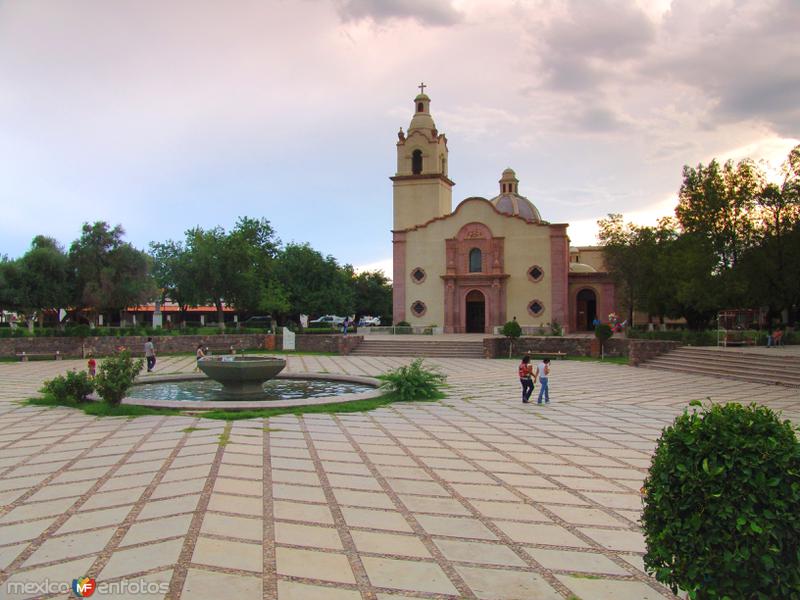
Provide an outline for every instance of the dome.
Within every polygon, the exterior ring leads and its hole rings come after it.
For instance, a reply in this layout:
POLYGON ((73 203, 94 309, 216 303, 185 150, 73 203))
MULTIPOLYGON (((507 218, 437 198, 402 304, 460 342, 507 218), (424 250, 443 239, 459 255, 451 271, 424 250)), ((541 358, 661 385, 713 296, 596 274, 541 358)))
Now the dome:
POLYGON ((569 262, 569 271, 575 273, 592 273, 597 272, 595 268, 590 265, 582 263, 574 262, 569 262))
POLYGON ((518 193, 518 180, 513 169, 508 168, 503 171, 500 181, 500 194, 491 200, 492 203, 497 210, 505 214, 519 216, 530 222, 539 223, 543 221, 537 208, 526 198, 518 193))
POLYGON ((542 221, 541 215, 536 207, 526 198, 518 194, 512 192, 499 195, 491 200, 492 203, 498 211, 505 214, 519 216, 530 222, 538 223, 542 221))

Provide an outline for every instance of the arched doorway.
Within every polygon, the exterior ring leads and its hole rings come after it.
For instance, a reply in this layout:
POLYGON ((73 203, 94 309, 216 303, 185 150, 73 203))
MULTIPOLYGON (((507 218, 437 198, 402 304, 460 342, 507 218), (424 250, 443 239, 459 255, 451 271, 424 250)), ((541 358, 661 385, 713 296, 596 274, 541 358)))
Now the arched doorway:
POLYGON ((471 290, 466 296, 466 333, 485 333, 485 298, 482 292, 475 290, 471 290))
POLYGON ((594 330, 593 323, 597 317, 597 299, 594 290, 590 289, 583 289, 577 294, 576 303, 576 329, 585 331, 594 330))

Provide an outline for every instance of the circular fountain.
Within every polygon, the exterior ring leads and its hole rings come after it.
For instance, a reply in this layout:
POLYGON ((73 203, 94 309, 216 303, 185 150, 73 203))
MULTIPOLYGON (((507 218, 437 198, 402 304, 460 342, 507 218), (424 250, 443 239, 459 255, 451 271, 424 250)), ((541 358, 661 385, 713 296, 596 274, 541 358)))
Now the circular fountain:
POLYGON ((233 399, 262 394, 264 382, 277 376, 286 366, 285 359, 274 357, 244 356, 230 355, 232 356, 217 356, 201 358, 198 362, 198 368, 210 378, 222 384, 225 394, 233 399))
POLYGON ((198 410, 210 410, 214 409, 235 410, 293 407, 314 404, 328 404, 370 399, 381 395, 380 382, 374 378, 324 373, 281 373, 286 365, 286 359, 268 356, 247 356, 223 355, 199 359, 197 366, 204 373, 184 373, 149 375, 139 378, 122 403, 157 408, 172 408, 198 410))

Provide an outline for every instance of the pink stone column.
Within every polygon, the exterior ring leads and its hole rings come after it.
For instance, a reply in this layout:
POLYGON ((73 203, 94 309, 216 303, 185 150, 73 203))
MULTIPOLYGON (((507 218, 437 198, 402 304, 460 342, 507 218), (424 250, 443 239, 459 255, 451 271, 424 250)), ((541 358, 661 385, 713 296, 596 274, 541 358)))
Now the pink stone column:
POLYGON ((568 326, 569 313, 568 308, 568 281, 569 259, 569 244, 566 232, 567 225, 561 224, 550 225, 550 252, 551 256, 550 273, 552 290, 551 307, 551 322, 555 320, 564 326, 568 326))
POLYGON ((393 280, 392 284, 393 296, 393 323, 395 324, 406 319, 406 283, 407 279, 406 266, 406 232, 401 231, 393 233, 393 280))

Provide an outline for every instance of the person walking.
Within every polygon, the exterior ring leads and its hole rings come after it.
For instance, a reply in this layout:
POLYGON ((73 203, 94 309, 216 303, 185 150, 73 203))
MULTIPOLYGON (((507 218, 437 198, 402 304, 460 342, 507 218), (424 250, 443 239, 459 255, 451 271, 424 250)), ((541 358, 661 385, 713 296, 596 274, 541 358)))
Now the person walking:
POLYGON ((522 403, 528 403, 534 388, 534 379, 533 368, 530 362, 530 355, 524 355, 518 369, 519 376, 522 387, 522 403))
POLYGON ((152 372, 155 366, 156 362, 156 355, 153 342, 152 341, 152 337, 148 337, 147 341, 144 345, 144 351, 146 359, 147 365, 147 372, 152 372))
POLYGON ((545 358, 537 368, 537 376, 540 383, 540 391, 538 397, 537 404, 542 404, 542 399, 544 396, 545 404, 549 404, 549 388, 548 386, 550 370, 550 358, 545 358))

